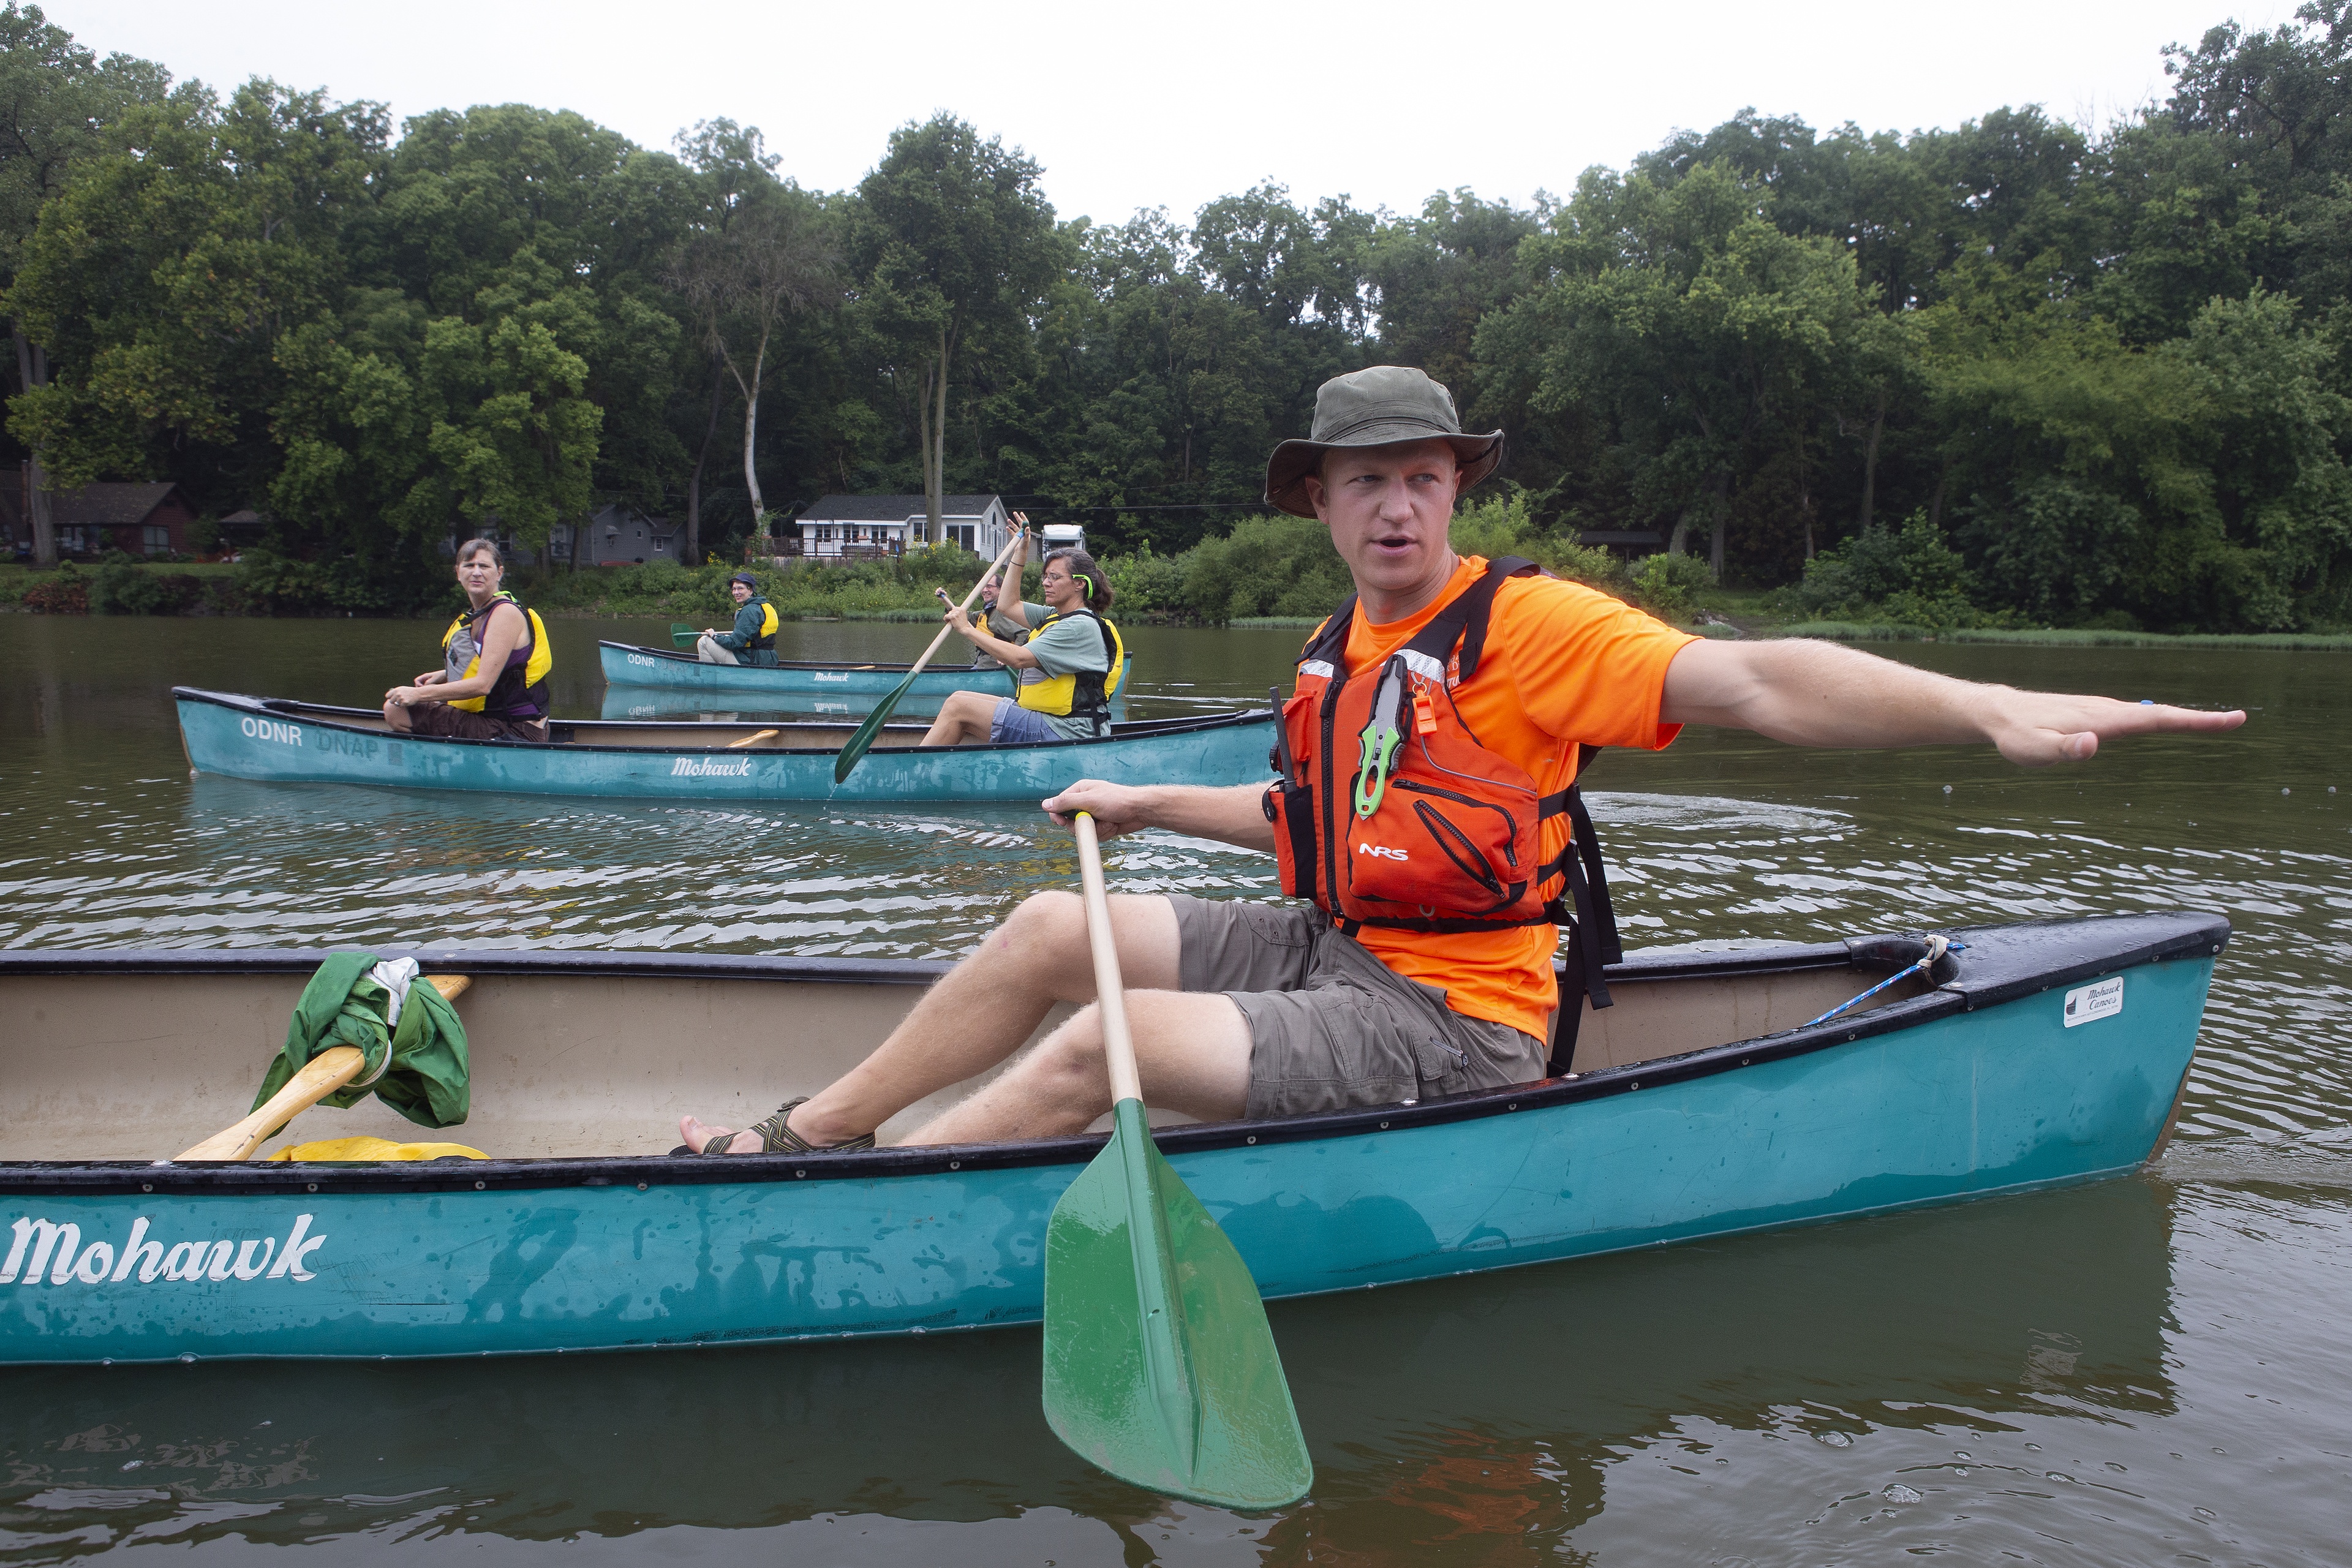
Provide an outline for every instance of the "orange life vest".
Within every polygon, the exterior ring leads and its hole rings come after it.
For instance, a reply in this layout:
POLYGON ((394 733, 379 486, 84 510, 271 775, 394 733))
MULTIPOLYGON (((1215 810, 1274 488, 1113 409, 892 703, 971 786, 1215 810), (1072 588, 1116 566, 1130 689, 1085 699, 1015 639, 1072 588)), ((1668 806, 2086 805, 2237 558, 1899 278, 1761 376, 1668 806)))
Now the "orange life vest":
MULTIPOLYGON (((1372 668, 1349 672, 1344 656, 1357 605, 1353 595, 1333 613, 1302 651, 1294 695, 1282 705, 1274 766, 1282 778, 1265 795, 1265 814, 1274 826, 1283 891, 1322 906, 1348 935, 1367 925, 1441 933, 1549 923, 1570 927, 1576 956, 1570 983, 1598 1008, 1611 1004, 1601 967, 1622 958, 1592 824, 1576 785, 1547 797, 1523 768, 1482 746, 1459 714, 1453 693, 1479 675, 1493 597, 1505 578, 1538 571, 1528 560, 1501 557, 1402 647, 1372 668), (1564 815, 1572 829, 1565 847, 1549 863, 1539 860, 1542 824, 1564 815)), ((1601 748, 1586 746, 1580 757, 1579 775, 1601 748)))

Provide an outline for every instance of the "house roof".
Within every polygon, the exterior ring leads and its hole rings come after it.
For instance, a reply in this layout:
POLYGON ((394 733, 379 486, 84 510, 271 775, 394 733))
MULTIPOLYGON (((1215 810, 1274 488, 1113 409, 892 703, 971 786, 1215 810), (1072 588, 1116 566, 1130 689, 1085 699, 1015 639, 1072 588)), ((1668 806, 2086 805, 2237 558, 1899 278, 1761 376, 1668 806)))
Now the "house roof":
POLYGON ((668 518, 647 515, 635 508, 615 502, 606 504, 593 514, 590 520, 591 526, 601 524, 608 527, 616 526, 624 522, 643 523, 656 531, 664 532, 676 531, 680 525, 668 518))
POLYGON ((114 526, 142 523, 177 489, 175 484, 167 481, 150 483, 95 483, 76 489, 51 492, 51 517, 58 525, 114 526))
MULTIPOLYGON (((798 515, 795 521, 812 522, 850 521, 867 522, 902 522, 911 518, 928 515, 927 497, 917 495, 825 495, 798 515)), ((983 515, 992 505, 1002 504, 996 493, 942 496, 942 517, 974 518, 983 515)))

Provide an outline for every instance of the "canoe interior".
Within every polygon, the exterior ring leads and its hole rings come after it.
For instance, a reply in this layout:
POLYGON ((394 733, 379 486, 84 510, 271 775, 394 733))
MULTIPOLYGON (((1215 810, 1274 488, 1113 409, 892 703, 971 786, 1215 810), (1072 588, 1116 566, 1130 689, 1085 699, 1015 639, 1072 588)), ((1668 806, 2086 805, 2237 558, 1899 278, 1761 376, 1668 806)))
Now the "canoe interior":
MULTIPOLYGON (((715 750, 837 752, 857 730, 856 718, 804 721, 744 721, 719 714, 708 720, 671 719, 648 721, 561 720, 550 723, 551 739, 558 743, 663 752, 715 750), (731 742, 762 737, 739 749, 731 742)), ((273 713, 377 733, 391 732, 380 711, 268 699, 259 705, 273 713)), ((1223 723, 1232 716, 1223 714, 1114 722, 1109 727, 1112 737, 1136 737, 1181 731, 1208 722, 1223 723)), ((929 729, 929 721, 885 722, 875 744, 877 750, 916 747, 929 729)), ((997 749, 974 745, 959 749, 969 751, 997 749)))
MULTIPOLYGON (((892 981, 479 972, 457 1005, 467 1029, 473 1070, 473 1114, 463 1127, 436 1134, 415 1128, 371 1098, 346 1110, 315 1107, 261 1153, 292 1142, 366 1134, 396 1140, 451 1139, 508 1159, 660 1154, 675 1145, 677 1118, 687 1112, 738 1128, 838 1077, 881 1040, 916 1002, 933 967, 907 964, 908 978, 892 981)), ((0 1131, 0 1162, 165 1159, 245 1116, 310 970, 261 964, 204 970, 0 973, 0 1081, 8 1085, 11 1114, 0 1131)), ((1864 990, 1880 977, 1838 958, 1767 973, 1616 982, 1614 1008, 1584 1016, 1574 1066, 1580 1072, 1629 1065, 1793 1027, 1864 990)), ((970 1089, 964 1085, 913 1107, 883 1128, 884 1142, 903 1135, 970 1089)), ((1866 1007, 1920 994, 1916 979, 1881 992, 1866 1007)), ((428 963, 429 973, 467 973, 463 957, 428 963)))

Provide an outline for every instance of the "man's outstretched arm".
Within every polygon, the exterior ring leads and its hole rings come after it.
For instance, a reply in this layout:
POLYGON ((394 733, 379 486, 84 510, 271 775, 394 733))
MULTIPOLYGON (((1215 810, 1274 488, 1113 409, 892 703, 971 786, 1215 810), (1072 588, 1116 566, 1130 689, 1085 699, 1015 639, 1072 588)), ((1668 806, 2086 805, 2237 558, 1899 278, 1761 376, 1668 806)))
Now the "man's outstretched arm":
POLYGON ((1129 786, 1083 779, 1042 804, 1055 824, 1067 826, 1075 811, 1085 810, 1096 818, 1099 837, 1106 838, 1148 827, 1157 827, 1268 853, 1275 849, 1274 829, 1264 816, 1264 783, 1220 788, 1185 785, 1129 786))
POLYGON ((1699 641, 1683 647, 1666 670, 1662 717, 1666 721, 1742 728, 1792 744, 1819 747, 1895 747, 1990 742, 2012 763, 2033 767, 2089 759, 2104 740, 2141 734, 2223 731, 2244 723, 2244 711, 2212 712, 2095 697, 2033 692, 1948 678, 1827 642, 1791 639, 1746 643, 1699 641))

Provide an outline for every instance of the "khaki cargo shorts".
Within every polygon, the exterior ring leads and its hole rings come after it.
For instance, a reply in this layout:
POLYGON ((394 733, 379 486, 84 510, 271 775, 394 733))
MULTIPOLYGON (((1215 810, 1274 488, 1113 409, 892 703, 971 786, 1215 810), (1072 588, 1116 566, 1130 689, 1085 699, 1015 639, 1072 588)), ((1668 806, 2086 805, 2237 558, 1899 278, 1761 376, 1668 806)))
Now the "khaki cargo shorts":
POLYGON ((1305 906, 1203 900, 1171 892, 1180 934, 1180 989, 1189 993, 1223 993, 1238 1006, 1252 1031, 1253 1049, 1245 1116, 1253 1119, 1300 1115, 1536 1081, 1546 1077, 1546 1045, 1507 1026, 1458 1015, 1446 1007, 1444 990, 1395 974, 1357 942, 1333 929, 1324 910, 1305 906))

